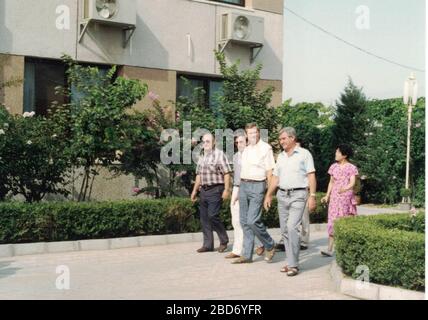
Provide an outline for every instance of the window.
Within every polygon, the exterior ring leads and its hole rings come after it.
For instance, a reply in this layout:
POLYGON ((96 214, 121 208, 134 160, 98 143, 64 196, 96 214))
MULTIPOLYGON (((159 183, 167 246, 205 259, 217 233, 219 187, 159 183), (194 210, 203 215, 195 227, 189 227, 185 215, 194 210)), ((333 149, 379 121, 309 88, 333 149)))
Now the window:
POLYGON ((215 110, 219 109, 218 108, 218 97, 222 94, 223 80, 219 78, 211 78, 194 76, 186 75, 179 75, 177 81, 177 100, 179 97, 196 98, 202 99, 198 103, 209 107, 215 110), (198 88, 202 88, 205 94, 199 97, 194 95, 194 91, 198 88))
POLYGON ((54 101, 56 101, 61 104, 66 102, 66 97, 56 94, 56 87, 66 85, 65 66, 61 61, 53 60, 36 59, 32 58, 25 58, 24 83, 24 111, 29 112, 33 111, 38 115, 46 115, 48 109, 54 101))
POLYGON ((230 4, 234 5, 245 6, 245 0, 210 0, 212 1, 224 3, 230 4))
MULTIPOLYGON (((61 104, 69 102, 68 97, 57 94, 55 88, 59 86, 64 87, 67 85, 66 72, 66 67, 62 61, 58 60, 54 60, 30 58, 25 58, 24 83, 24 112, 29 112, 34 111, 38 115, 47 115, 47 111, 54 101, 55 101, 61 104)), ((73 87, 71 88, 72 94, 71 101, 75 101, 83 96, 73 87)), ((111 67, 106 65, 97 65, 101 72, 101 74, 106 74, 111 67)))
MULTIPOLYGON (((73 84, 71 87, 71 98, 72 102, 77 102, 81 99, 85 97, 84 93, 80 92, 79 91, 73 84)), ((102 77, 106 76, 109 71, 110 71, 111 67, 112 66, 104 65, 97 65, 96 67, 98 68, 99 72, 99 76, 102 77)), ((93 79, 85 81, 85 86, 96 85, 100 85, 101 83, 101 79, 93 79)), ((90 67, 93 67, 93 65, 83 64, 83 63, 79 65, 90 67)), ((116 69, 116 74, 113 76, 112 81, 114 81, 117 76, 117 71, 116 69)))

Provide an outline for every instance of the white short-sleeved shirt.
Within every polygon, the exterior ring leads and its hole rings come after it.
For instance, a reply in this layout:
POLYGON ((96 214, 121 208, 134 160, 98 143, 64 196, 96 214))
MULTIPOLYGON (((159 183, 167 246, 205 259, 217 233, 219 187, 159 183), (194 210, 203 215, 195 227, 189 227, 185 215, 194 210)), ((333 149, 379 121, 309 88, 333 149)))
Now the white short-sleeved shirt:
POLYGON ((284 151, 279 154, 276 165, 273 172, 273 175, 279 177, 279 187, 284 189, 307 188, 309 185, 308 174, 316 171, 314 165, 313 158, 311 154, 306 148, 296 147, 293 151, 292 155, 290 156, 284 151))
POLYGON ((273 169, 275 165, 275 161, 273 155, 272 147, 267 143, 261 140, 257 144, 253 146, 249 145, 245 148, 242 154, 241 163, 241 179, 253 180, 260 181, 266 180, 266 172, 273 169))

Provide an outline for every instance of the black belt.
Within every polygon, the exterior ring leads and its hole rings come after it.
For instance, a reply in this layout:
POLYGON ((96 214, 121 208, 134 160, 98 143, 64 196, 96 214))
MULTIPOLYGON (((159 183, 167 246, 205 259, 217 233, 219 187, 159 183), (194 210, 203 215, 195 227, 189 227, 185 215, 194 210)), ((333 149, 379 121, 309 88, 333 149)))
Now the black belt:
POLYGON ((259 183, 267 181, 265 180, 256 180, 242 179, 241 177, 241 181, 244 182, 255 183, 259 183))
POLYGON ((291 192, 302 190, 307 190, 307 188, 300 188, 284 189, 280 188, 278 189, 284 192, 290 193, 291 192))
POLYGON ((224 186, 224 184, 215 184, 211 185, 202 185, 201 188, 205 191, 209 190, 218 186, 224 186))
POLYGON ((239 189, 240 185, 233 185, 233 187, 238 187, 239 189))

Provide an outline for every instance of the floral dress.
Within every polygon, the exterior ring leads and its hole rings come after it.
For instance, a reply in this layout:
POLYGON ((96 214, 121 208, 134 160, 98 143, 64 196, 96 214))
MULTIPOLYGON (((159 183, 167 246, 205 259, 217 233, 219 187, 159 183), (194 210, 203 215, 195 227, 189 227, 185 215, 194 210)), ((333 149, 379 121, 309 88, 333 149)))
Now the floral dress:
POLYGON ((333 228, 334 222, 337 218, 346 216, 355 215, 357 214, 356 205, 357 203, 352 189, 343 193, 339 193, 340 189, 346 187, 350 182, 351 176, 358 176, 358 170, 356 166, 350 163, 347 163, 342 166, 336 163, 329 168, 328 173, 333 179, 334 182, 330 197, 328 212, 328 232, 330 236, 333 236, 333 228))

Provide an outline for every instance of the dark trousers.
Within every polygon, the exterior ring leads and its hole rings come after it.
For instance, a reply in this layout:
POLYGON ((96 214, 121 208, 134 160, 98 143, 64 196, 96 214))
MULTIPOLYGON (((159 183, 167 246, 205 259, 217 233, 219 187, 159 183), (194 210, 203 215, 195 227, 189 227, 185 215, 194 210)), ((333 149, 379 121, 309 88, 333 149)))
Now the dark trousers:
POLYGON ((225 228, 222 222, 221 222, 219 213, 222 205, 222 194, 224 190, 224 185, 219 185, 207 190, 201 189, 200 196, 200 219, 202 227, 203 235, 203 247, 204 247, 210 250, 214 250, 214 242, 213 231, 217 232, 220 242, 220 244, 225 245, 229 242, 229 239, 225 228))

